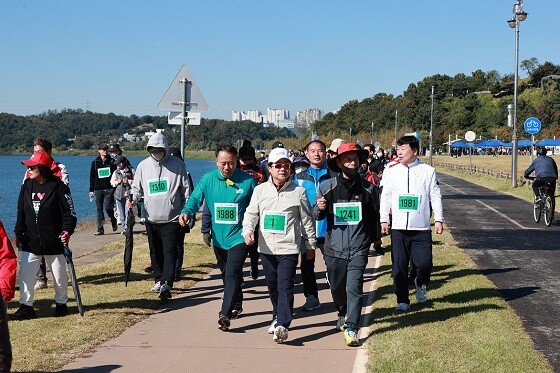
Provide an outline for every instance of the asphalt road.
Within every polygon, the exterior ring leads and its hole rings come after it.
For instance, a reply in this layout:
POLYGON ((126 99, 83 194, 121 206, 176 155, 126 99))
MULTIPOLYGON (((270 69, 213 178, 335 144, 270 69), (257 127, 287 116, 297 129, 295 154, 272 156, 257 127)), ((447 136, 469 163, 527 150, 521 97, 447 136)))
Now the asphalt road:
POLYGON ((502 194, 448 175, 440 174, 438 176, 443 199, 445 220, 457 244, 469 254, 483 274, 493 281, 504 298, 520 317, 525 328, 534 342, 537 350, 542 352, 548 358, 556 372, 560 371, 560 222, 555 219, 550 227, 546 227, 542 217, 539 223, 534 222, 532 203, 508 195, 502 194))

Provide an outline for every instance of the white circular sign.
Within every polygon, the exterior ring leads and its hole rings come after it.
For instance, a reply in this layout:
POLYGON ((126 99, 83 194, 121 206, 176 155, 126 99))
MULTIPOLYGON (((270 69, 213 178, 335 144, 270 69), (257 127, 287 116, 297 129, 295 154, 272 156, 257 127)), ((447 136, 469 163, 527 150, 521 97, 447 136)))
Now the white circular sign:
POLYGON ((476 137, 476 136, 475 132, 471 131, 467 131, 465 134, 465 139, 470 142, 474 141, 476 137))

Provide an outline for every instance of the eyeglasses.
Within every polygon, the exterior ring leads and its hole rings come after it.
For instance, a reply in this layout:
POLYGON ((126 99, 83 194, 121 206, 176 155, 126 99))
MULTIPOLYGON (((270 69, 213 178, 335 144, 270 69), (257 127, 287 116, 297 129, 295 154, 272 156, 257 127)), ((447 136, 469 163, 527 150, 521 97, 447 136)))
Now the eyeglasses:
POLYGON ((33 165, 35 166, 28 166, 28 169, 31 170, 36 170, 38 169, 38 165, 33 165))
POLYGON ((290 168, 290 164, 286 163, 275 163, 273 166, 274 168, 279 170, 280 169, 286 169, 286 170, 290 168))

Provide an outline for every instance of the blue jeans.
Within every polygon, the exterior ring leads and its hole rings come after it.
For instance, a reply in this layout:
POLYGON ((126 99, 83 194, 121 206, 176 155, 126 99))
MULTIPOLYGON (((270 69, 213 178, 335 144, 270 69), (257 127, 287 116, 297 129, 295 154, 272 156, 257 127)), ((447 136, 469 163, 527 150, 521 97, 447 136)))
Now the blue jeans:
POLYGON ((245 260, 247 256, 248 250, 247 246, 244 243, 227 250, 216 247, 214 249, 218 261, 218 265, 222 273, 222 277, 224 285, 224 291, 222 305, 220 313, 230 318, 232 309, 241 309, 243 298, 241 284, 243 277, 242 273, 245 260))
POLYGON ((275 255, 261 253, 261 259, 265 274, 269 295, 273 308, 273 319, 277 318, 277 326, 283 326, 287 328, 290 326, 292 320, 294 299, 294 283, 299 254, 275 255))
POLYGON ((101 190, 95 190, 94 193, 96 202, 97 218, 97 230, 104 232, 103 222, 104 224, 104 215, 103 211, 104 209, 112 223, 117 220, 114 216, 114 200, 113 196, 114 192, 114 189, 103 189, 101 190))

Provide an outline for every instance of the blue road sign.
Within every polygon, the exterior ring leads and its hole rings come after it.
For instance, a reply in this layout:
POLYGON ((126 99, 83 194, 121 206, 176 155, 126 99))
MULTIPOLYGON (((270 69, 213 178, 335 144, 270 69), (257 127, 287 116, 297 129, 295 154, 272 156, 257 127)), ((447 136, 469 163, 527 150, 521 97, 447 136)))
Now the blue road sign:
POLYGON ((529 117, 531 118, 526 119, 524 123, 524 128, 527 133, 533 135, 537 133, 541 130, 541 123, 539 119, 534 117, 529 117))

